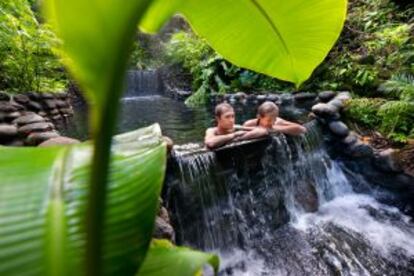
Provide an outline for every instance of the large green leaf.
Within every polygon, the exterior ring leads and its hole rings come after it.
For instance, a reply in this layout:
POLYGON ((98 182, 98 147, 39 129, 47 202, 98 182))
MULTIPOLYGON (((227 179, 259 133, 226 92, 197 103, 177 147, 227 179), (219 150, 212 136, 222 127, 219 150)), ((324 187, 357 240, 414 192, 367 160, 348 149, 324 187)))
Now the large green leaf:
POLYGON ((193 276, 200 272, 206 263, 210 264, 213 268, 215 273, 218 273, 219 260, 216 255, 199 252, 183 247, 176 247, 167 241, 163 240, 155 240, 151 246, 147 256, 137 276, 155 276, 166 275, 193 276))
MULTIPOLYGON (((92 148, 88 142, 78 145, 67 147, 41 148, 14 148, 0 147, 0 275, 71 275, 82 274, 85 255, 85 212, 88 195, 87 185, 90 172, 92 148)), ((151 239, 158 202, 165 171, 166 157, 166 148, 161 139, 161 133, 158 125, 149 127, 115 137, 114 141, 105 217, 104 221, 105 229, 103 237, 103 272, 108 275, 133 275, 143 261, 151 239)))
MULTIPOLYGON (((214 49, 234 64, 284 80, 292 82, 298 86, 308 78, 316 67, 322 62, 338 38, 344 24, 346 13, 347 0, 243 0, 239 1, 227 0, 208 0, 202 1, 188 0, 175 7, 176 12, 182 13, 189 21, 195 31, 201 36, 205 38, 214 49)), ((145 16, 141 23, 143 30, 154 31, 161 23, 153 19, 149 21, 145 16)), ((158 13, 162 14, 169 10, 166 6, 161 6, 158 13)), ((178 5, 172 1, 166 1, 165 5, 170 5, 170 8, 178 5)), ((156 15, 156 10, 151 12, 156 15)))

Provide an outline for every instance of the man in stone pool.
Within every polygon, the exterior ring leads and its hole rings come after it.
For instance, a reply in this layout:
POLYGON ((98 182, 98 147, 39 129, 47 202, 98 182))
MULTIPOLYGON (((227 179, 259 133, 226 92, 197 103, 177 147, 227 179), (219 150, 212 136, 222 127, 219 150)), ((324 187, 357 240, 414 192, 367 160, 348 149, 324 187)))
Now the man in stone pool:
POLYGON ((230 142, 259 138, 268 135, 268 130, 264 128, 250 127, 244 127, 239 125, 235 125, 235 113, 233 108, 230 104, 226 103, 220 103, 215 108, 215 117, 217 125, 216 127, 208 128, 206 131, 204 142, 208 148, 216 148, 230 142))

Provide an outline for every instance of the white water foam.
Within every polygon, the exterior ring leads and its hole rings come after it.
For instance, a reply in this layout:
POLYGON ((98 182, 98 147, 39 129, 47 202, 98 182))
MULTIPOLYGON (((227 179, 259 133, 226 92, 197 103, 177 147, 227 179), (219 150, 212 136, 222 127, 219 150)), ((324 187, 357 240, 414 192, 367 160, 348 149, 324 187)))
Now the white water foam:
POLYGON ((401 214, 397 208, 392 207, 379 203, 373 198, 367 195, 357 194, 346 194, 322 205, 319 209, 317 213, 310 213, 301 215, 296 222, 292 223, 294 227, 305 232, 315 227, 319 227, 327 223, 333 223, 341 227, 349 229, 362 235, 376 248, 387 257, 388 255, 397 249, 401 249, 405 251, 407 255, 414 256, 414 235, 413 226, 408 216, 401 214), (384 221, 378 220, 370 214, 369 209, 382 213, 386 213, 387 215, 384 221), (393 223, 399 223, 398 227, 393 225, 393 223), (386 219, 391 216, 393 219, 386 219), (400 227, 405 225, 407 227, 400 227))

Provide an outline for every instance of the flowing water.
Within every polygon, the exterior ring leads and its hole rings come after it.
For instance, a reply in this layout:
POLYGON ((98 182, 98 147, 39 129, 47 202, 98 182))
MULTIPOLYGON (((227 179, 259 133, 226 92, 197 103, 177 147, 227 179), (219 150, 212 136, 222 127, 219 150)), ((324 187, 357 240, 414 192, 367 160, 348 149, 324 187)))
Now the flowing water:
POLYGON ((391 194, 375 189, 360 175, 354 174, 341 163, 330 159, 322 144, 323 138, 316 124, 311 122, 308 134, 301 138, 274 137, 269 141, 262 141, 209 153, 195 145, 176 147, 174 159, 171 161, 165 196, 168 206, 172 212, 178 243, 219 254, 222 261, 221 275, 414 275, 414 225, 411 218, 404 215, 396 208, 382 203, 391 194))

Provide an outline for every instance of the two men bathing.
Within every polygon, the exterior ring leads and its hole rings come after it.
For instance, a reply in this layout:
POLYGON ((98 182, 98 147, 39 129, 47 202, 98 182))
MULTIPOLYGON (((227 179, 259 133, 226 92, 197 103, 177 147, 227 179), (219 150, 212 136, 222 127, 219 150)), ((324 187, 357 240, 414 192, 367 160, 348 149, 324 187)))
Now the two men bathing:
POLYGON ((300 125, 283 119, 279 117, 279 108, 272 102, 265 102, 259 106, 256 119, 252 119, 245 122, 243 126, 235 125, 235 113, 233 107, 227 103, 222 103, 216 106, 215 111, 215 118, 218 126, 207 129, 204 142, 208 148, 215 148, 230 142, 253 139, 263 137, 275 132, 279 132, 291 135, 299 135, 306 132, 306 128, 300 125))

